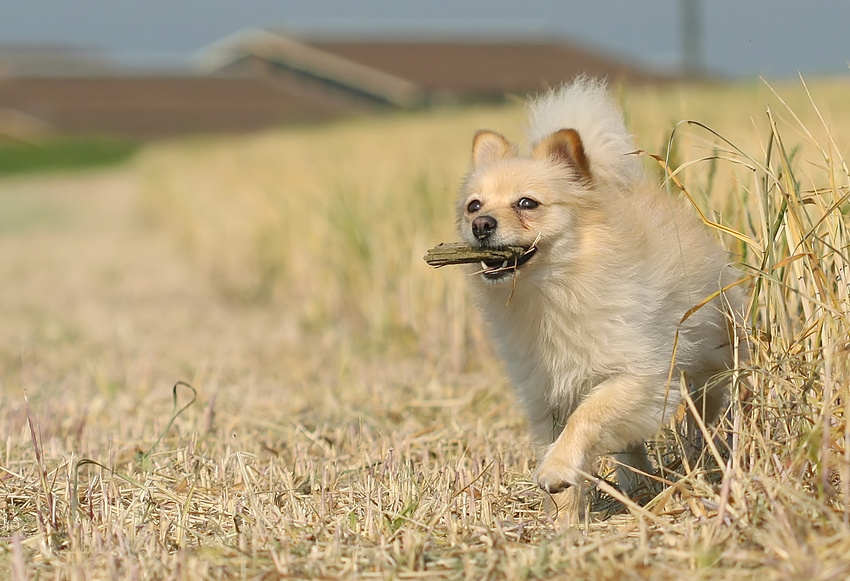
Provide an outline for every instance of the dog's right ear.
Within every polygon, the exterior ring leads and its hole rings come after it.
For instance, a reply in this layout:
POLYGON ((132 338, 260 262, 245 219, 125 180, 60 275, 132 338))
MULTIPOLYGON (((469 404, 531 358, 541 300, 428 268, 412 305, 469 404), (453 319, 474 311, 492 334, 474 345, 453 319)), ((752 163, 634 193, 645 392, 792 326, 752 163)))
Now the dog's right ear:
POLYGON ((533 148, 532 157, 539 158, 548 158, 569 165, 577 171, 579 178, 589 183, 592 181, 592 176, 581 138, 575 129, 561 129, 538 142, 533 148))
POLYGON ((473 140, 472 152, 473 164, 474 168, 509 157, 514 154, 514 148, 506 138, 500 134, 489 130, 481 130, 476 133, 473 140))

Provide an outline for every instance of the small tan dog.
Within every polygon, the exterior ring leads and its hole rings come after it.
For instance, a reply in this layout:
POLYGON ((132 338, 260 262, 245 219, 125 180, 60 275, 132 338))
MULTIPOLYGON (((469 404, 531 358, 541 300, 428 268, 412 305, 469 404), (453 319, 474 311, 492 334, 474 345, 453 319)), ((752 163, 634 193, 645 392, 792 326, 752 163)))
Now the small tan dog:
MULTIPOLYGON (((679 380, 682 371, 706 422, 715 420, 724 407, 725 386, 707 380, 733 366, 729 313, 742 310, 744 297, 735 286, 684 319, 686 313, 737 278, 711 231, 698 220, 693 209, 649 181, 621 115, 602 82, 583 77, 530 103, 529 155, 521 155, 500 133, 479 131, 473 141, 473 168, 464 183, 457 210, 461 238, 475 247, 523 246, 529 250, 512 264, 482 264, 471 277, 478 304, 488 324, 530 423, 531 438, 543 457, 534 477, 540 488, 551 493, 580 489, 598 456, 612 452, 624 466, 618 470, 619 485, 627 492, 639 482, 628 465, 646 473, 653 470, 643 445, 673 413, 681 401, 679 380), (676 343, 673 383, 668 379, 676 343)), ((575 505, 578 498, 556 500, 557 505, 575 505)))

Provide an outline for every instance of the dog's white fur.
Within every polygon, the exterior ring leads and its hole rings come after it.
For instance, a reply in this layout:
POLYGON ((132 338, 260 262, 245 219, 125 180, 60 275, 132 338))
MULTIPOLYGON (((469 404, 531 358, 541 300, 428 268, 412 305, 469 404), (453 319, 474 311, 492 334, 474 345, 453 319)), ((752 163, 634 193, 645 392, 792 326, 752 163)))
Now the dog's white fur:
POLYGON ((633 154, 636 149, 632 137, 625 127, 622 113, 610 97, 605 83, 597 79, 582 77, 570 85, 543 95, 528 104, 528 114, 527 141, 533 144, 562 129, 569 128, 576 129, 581 137, 585 152, 593 158, 593 178, 626 190, 644 179, 644 172, 640 158, 633 154))
MULTIPOLYGON (((473 147, 473 167, 463 186, 458 206, 459 231, 465 240, 476 246, 534 245, 536 251, 527 263, 497 280, 479 273, 470 273, 475 296, 528 417, 533 442, 544 455, 534 478, 542 489, 555 493, 583 483, 597 456, 616 452, 620 460, 643 471, 651 469, 642 446, 680 404, 680 377, 683 372, 708 422, 722 411, 725 388, 705 381, 733 365, 728 313, 742 310, 744 297, 735 286, 686 317, 686 313, 737 277, 712 232, 698 220, 693 209, 649 180, 621 114, 601 81, 581 78, 530 103, 528 136, 532 152, 524 156, 500 134, 487 131, 477 133, 473 147), (498 223, 487 236, 473 230, 473 220, 484 215, 498 223), (518 202, 525 197, 540 205, 530 209, 518 202), (668 381, 676 341, 675 369, 668 381)), ((630 470, 621 470, 618 476, 625 489, 635 484, 630 470)))

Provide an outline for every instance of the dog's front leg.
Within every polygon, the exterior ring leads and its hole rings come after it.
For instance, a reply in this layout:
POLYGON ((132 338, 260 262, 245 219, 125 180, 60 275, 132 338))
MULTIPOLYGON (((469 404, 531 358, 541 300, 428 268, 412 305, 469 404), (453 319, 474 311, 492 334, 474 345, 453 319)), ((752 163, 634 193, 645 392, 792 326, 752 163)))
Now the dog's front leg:
POLYGON ((665 409, 674 409, 678 402, 678 386, 673 386, 666 391, 666 376, 637 376, 617 375, 606 380, 594 388, 569 418, 564 429, 556 440, 549 448, 535 474, 535 480, 539 487, 551 493, 557 493, 565 490, 570 486, 582 484, 590 473, 593 461, 601 454, 625 450, 632 444, 643 441, 654 434, 663 420, 665 409))

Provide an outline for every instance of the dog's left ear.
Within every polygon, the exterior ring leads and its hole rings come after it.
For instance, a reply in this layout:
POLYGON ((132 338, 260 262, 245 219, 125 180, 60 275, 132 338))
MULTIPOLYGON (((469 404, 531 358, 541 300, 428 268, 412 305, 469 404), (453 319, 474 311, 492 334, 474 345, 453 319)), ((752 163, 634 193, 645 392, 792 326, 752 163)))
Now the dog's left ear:
POLYGON ((580 179, 588 182, 592 181, 592 176, 581 138, 574 128, 560 130, 539 141, 533 148, 532 157, 540 159, 548 158, 572 166, 578 173, 580 179))

